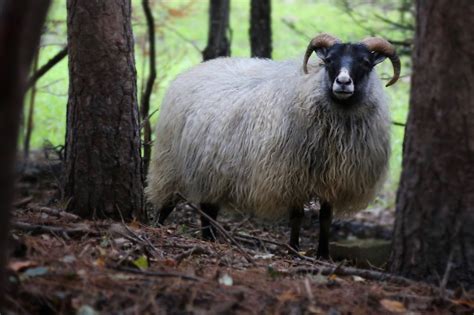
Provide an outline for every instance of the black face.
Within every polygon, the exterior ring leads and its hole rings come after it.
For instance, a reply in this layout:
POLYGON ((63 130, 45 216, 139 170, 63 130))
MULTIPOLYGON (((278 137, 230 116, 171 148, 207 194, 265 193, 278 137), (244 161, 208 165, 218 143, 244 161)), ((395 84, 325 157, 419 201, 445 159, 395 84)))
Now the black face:
POLYGON ((331 47, 318 49, 316 53, 323 61, 330 81, 328 85, 328 91, 335 102, 347 105, 357 102, 366 86, 369 73, 370 73, 375 65, 383 61, 386 57, 380 54, 374 52, 370 52, 367 47, 361 44, 335 44, 331 47))

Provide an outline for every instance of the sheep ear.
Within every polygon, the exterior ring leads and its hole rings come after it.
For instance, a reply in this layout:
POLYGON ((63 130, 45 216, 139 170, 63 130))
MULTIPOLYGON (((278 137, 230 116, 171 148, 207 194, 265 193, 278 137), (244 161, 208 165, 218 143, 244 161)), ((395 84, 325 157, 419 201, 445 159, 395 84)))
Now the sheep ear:
POLYGON ((318 47, 315 51, 318 57, 322 59, 323 61, 326 57, 328 52, 328 49, 323 47, 319 48, 318 47))
POLYGON ((373 52, 372 55, 373 64, 374 66, 384 61, 387 57, 384 55, 377 52, 373 52))

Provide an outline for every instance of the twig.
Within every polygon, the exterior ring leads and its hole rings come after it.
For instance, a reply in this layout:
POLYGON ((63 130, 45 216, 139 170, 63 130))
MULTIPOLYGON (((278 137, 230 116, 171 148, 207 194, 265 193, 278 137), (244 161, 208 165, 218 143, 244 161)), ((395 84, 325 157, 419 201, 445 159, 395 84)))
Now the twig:
POLYGON ((410 31, 414 31, 415 29, 414 25, 408 24, 404 24, 397 22, 391 20, 379 14, 375 13, 374 12, 374 16, 378 19, 386 23, 387 24, 391 25, 396 28, 410 31))
POLYGON ((120 216, 122 225, 125 229, 127 231, 128 235, 119 230, 116 230, 115 232, 128 239, 134 242, 136 242, 140 244, 146 248, 147 246, 162 257, 163 256, 161 252, 153 245, 149 239, 145 238, 142 237, 129 228, 126 224, 121 210, 119 206, 117 204, 117 210, 120 216))
POLYGON ((12 222, 12 227, 16 229, 24 231, 31 232, 35 234, 45 233, 49 233, 53 234, 55 233, 78 234, 83 234, 100 235, 100 233, 96 231, 88 229, 83 227, 65 228, 55 226, 39 225, 31 224, 23 222, 17 222, 12 222))
POLYGON ((209 220, 210 223, 216 228, 233 244, 234 244, 250 264, 256 265, 252 258, 248 254, 234 238, 216 221, 199 208, 187 201, 187 200, 182 194, 178 192, 177 195, 180 198, 190 207, 209 220))
POLYGON ((453 264, 454 250, 454 246, 453 248, 450 252, 447 262, 445 270, 445 272, 439 286, 439 293, 442 298, 445 298, 446 294, 446 289, 449 279, 450 274, 453 264))
POLYGON ((163 24, 162 26, 167 29, 169 30, 180 38, 185 42, 189 44, 200 54, 202 53, 202 49, 197 45, 190 39, 177 30, 169 26, 170 25, 163 24))
POLYGON ((26 86, 26 90, 33 86, 35 82, 39 79, 58 63, 68 54, 68 47, 66 46, 45 64, 36 71, 29 79, 26 86))
POLYGON ((199 281, 203 280, 203 279, 196 277, 184 274, 176 273, 172 272, 150 271, 143 270, 126 267, 115 267, 109 266, 110 269, 113 269, 118 271, 131 273, 149 276, 161 277, 165 277, 180 278, 184 280, 199 281))
POLYGON ((35 205, 29 206, 29 210, 44 212, 44 213, 69 219, 74 220, 80 220, 80 217, 76 215, 62 210, 41 206, 35 205))
POLYGON ((254 240, 267 243, 276 245, 286 249, 291 253, 301 259, 309 261, 313 263, 316 263, 324 265, 330 265, 330 264, 312 257, 306 256, 301 254, 290 246, 289 244, 279 242, 271 240, 253 236, 238 233, 237 236, 239 238, 253 239, 254 240))
POLYGON ((142 121, 140 125, 140 129, 144 128, 147 123, 151 118, 154 114, 160 110, 160 108, 157 108, 144 119, 142 119, 142 121))
POLYGON ((411 285, 416 284, 416 282, 407 278, 386 273, 377 271, 363 269, 359 269, 351 267, 344 267, 339 265, 334 267, 321 267, 317 266, 309 267, 297 267, 289 270, 288 272, 294 274, 316 274, 329 275, 333 274, 341 276, 359 276, 366 279, 370 280, 381 281, 386 281, 402 285, 411 285))
POLYGON ((291 30, 297 34, 305 38, 306 39, 311 39, 312 37, 307 34, 296 27, 294 23, 284 18, 281 19, 281 20, 284 25, 285 25, 291 30))
POLYGON ((193 255, 201 255, 199 254, 211 255, 212 253, 206 248, 198 246, 195 246, 189 250, 185 251, 184 252, 180 254, 175 256, 174 259, 177 263, 178 264, 180 264, 182 260, 193 255))
POLYGON ((396 126, 398 126, 405 127, 406 125, 406 124, 395 121, 392 121, 392 124, 396 126))
POLYGON ((29 204, 33 199, 33 198, 31 195, 20 200, 14 202, 13 206, 17 208, 20 208, 29 204))

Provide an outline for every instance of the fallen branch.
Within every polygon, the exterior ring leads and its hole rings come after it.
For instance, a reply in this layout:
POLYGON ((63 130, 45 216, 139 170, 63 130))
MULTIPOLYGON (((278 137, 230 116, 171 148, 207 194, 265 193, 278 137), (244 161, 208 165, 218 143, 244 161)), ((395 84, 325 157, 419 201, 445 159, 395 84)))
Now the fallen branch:
POLYGON ((12 222, 12 227, 15 229, 30 232, 34 234, 48 233, 55 234, 61 233, 70 234, 83 234, 100 235, 99 231, 95 231, 85 227, 81 227, 67 228, 52 226, 31 224, 23 222, 17 222, 12 222))
POLYGON ((216 221, 204 212, 202 210, 191 203, 187 201, 187 200, 182 194, 178 192, 177 195, 180 198, 190 207, 209 220, 209 222, 225 236, 230 242, 236 246, 238 250, 239 250, 249 263, 256 265, 254 261, 250 256, 233 237, 216 221))
POLYGON ((412 285, 417 283, 417 282, 404 277, 393 275, 388 273, 351 267, 336 266, 332 267, 324 267, 314 266, 312 267, 298 267, 290 269, 288 272, 292 274, 313 274, 332 275, 332 274, 340 276, 358 276, 370 280, 381 281, 385 281, 390 282, 401 285, 412 285))
POLYGON ((80 217, 76 215, 62 210, 41 206, 35 205, 33 205, 28 207, 30 210, 42 212, 47 214, 56 216, 68 219, 75 220, 75 221, 80 220, 80 217))
POLYGON ((213 254, 206 248, 197 246, 195 246, 189 250, 185 251, 184 252, 180 254, 175 256, 174 259, 177 263, 178 264, 180 264, 182 260, 189 257, 193 255, 198 255, 202 254, 209 255, 213 254))
POLYGON ((115 267, 109 266, 110 269, 113 269, 118 271, 131 273, 143 275, 148 276, 160 277, 179 278, 185 280, 198 281, 203 280, 200 278, 184 274, 176 273, 172 272, 150 271, 143 270, 125 267, 115 267))
POLYGON ((26 88, 27 89, 31 88, 35 83, 38 80, 65 57, 66 57, 68 53, 68 49, 67 46, 66 46, 53 57, 45 64, 38 69, 29 79, 27 83, 26 88))

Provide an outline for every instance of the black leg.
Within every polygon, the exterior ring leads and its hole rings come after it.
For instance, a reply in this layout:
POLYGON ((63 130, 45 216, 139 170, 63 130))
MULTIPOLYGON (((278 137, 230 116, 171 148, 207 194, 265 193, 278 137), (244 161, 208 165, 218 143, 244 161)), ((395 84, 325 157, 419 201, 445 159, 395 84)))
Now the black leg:
POLYGON ((330 229, 332 218, 332 208, 330 204, 326 202, 321 202, 321 206, 319 218, 320 223, 319 246, 318 244, 317 256, 318 258, 329 259, 329 239, 330 229))
POLYGON ((301 223, 304 216, 304 210, 305 209, 301 208, 290 209, 290 215, 289 220, 291 230, 290 235, 290 240, 289 244, 293 249, 298 250, 299 250, 299 239, 301 223))
POLYGON ((164 222, 171 213, 175 208, 176 204, 174 203, 168 203, 160 209, 159 214, 158 223, 162 225, 164 224, 164 222))
MULTIPOLYGON (((201 219, 202 235, 203 239, 212 241, 216 240, 217 232, 215 228, 210 222, 207 218, 201 215, 201 219)), ((201 210, 214 220, 216 220, 219 209, 218 205, 207 203, 201 203, 200 206, 201 210)))

